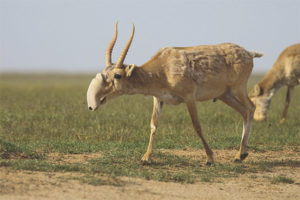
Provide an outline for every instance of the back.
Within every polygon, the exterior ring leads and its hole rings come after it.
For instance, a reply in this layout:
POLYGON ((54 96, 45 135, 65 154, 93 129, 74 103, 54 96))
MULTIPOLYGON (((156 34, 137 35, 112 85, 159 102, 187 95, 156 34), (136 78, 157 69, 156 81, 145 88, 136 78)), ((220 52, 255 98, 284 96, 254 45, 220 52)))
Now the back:
POLYGON ((200 84, 207 82, 216 81, 220 82, 224 81, 228 84, 235 82, 242 76, 247 80, 252 70, 253 62, 253 56, 245 49, 237 45, 229 43, 223 43, 225 44, 213 45, 204 45, 192 47, 169 47, 163 48, 157 52, 157 54, 153 56, 149 62, 152 60, 160 60, 165 72, 168 73, 168 77, 176 79, 184 79, 186 78, 191 79, 200 84))
POLYGON ((292 45, 283 50, 281 54, 279 56, 274 64, 273 68, 281 71, 285 74, 285 77, 289 80, 289 84, 292 85, 296 85, 300 83, 300 43, 298 44, 292 45))

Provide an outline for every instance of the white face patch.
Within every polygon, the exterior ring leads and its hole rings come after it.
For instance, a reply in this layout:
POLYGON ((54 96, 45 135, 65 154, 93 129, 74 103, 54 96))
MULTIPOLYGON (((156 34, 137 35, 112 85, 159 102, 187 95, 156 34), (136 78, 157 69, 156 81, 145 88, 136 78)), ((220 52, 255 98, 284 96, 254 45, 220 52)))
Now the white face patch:
POLYGON ((95 110, 99 106, 99 102, 97 100, 97 93, 98 87, 96 87, 100 84, 97 82, 99 82, 95 77, 91 82, 88 88, 87 93, 87 103, 90 110, 95 110))
POLYGON ((265 102, 261 99, 263 98, 256 97, 254 101, 253 99, 253 101, 256 107, 254 115, 254 119, 257 120, 264 120, 266 117, 266 111, 267 111, 266 107, 267 107, 265 102))
POLYGON ((87 93, 87 101, 88 107, 89 109, 94 111, 95 110, 98 108, 101 102, 101 91, 105 90, 104 89, 103 80, 102 74, 99 73, 99 75, 98 73, 94 79, 93 78, 89 86, 87 93))
POLYGON ((264 94, 263 96, 252 97, 251 100, 255 105, 256 107, 254 115, 254 119, 257 120, 265 120, 267 116, 267 112, 271 102, 271 100, 275 92, 275 90, 271 90, 268 94, 264 94))

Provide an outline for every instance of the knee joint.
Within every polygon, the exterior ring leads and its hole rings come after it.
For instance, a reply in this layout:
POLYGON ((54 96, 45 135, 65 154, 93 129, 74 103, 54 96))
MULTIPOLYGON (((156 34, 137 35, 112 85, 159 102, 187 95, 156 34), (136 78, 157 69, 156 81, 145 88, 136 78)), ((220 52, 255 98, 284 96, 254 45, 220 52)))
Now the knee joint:
POLYGON ((151 134, 155 134, 156 130, 156 126, 152 124, 150 125, 151 129, 151 134))

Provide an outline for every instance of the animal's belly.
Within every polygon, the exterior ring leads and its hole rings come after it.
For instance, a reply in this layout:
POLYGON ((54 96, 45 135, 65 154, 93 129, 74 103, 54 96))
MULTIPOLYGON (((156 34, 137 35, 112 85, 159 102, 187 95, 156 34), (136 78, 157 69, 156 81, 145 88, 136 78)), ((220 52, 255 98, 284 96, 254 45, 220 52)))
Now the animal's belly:
POLYGON ((181 97, 169 94, 170 93, 166 93, 164 94, 158 95, 157 97, 162 101, 168 104, 177 105, 184 102, 184 101, 181 97))
POLYGON ((196 91, 196 100, 199 101, 204 101, 219 97, 220 96, 226 91, 226 86, 224 85, 225 86, 215 87, 198 87, 196 91))

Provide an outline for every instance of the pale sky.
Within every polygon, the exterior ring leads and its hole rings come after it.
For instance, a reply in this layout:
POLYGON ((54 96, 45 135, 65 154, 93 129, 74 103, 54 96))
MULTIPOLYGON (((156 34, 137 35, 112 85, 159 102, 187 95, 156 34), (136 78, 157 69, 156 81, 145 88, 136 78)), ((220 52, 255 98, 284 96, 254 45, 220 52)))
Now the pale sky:
POLYGON ((100 72, 105 66, 104 56, 106 48, 113 35, 115 21, 119 20, 119 36, 113 52, 113 61, 116 61, 131 32, 131 23, 134 22, 136 29, 134 40, 124 63, 140 65, 146 62, 158 49, 168 46, 193 46, 205 44, 216 44, 226 42, 231 42, 242 46, 249 50, 256 50, 265 54, 262 58, 255 59, 254 72, 265 72, 270 69, 281 51, 287 46, 300 42, 300 0, 153 0, 149 1, 137 0, 110 0, 106 1, 96 0, 0 0, 0 72, 43 72, 88 73, 100 72))

